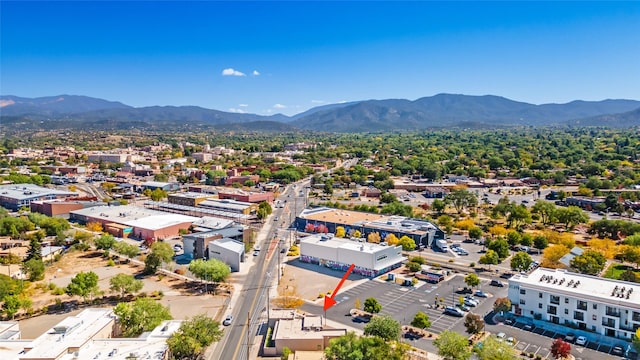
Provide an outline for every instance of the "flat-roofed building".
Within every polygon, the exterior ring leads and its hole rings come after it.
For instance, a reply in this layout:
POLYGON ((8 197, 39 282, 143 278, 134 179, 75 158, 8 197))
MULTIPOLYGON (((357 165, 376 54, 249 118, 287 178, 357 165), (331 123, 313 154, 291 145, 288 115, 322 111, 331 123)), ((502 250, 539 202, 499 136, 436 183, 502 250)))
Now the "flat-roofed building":
POLYGON ((70 316, 64 319, 52 328, 33 340, 20 340, 0 338, 0 359, 35 360, 60 360, 93 359, 123 360, 133 358, 163 360, 167 358, 168 347, 166 342, 171 335, 180 328, 181 321, 165 321, 153 330, 137 338, 113 338, 116 332, 116 316, 111 309, 92 308, 84 310, 75 316, 70 316))
POLYGON ((219 199, 230 199, 242 202, 255 203, 267 202, 272 203, 274 199, 274 194, 271 192, 256 192, 248 191, 239 190, 235 191, 220 191, 218 194, 219 199))
POLYGON ((200 207, 228 212, 248 215, 256 213, 258 209, 258 205, 253 203, 243 202, 227 199, 222 200, 216 199, 211 199, 200 202, 198 206, 200 207))
POLYGON ((382 242, 388 234, 393 234, 397 237, 407 236, 413 239, 417 246, 430 247, 435 239, 444 239, 444 232, 431 222, 399 216, 392 216, 323 207, 304 209, 295 219, 295 226, 298 231, 310 233, 326 231, 330 233, 335 233, 338 226, 343 227, 348 235, 353 234, 356 230, 360 232, 362 237, 366 237, 371 233, 378 233, 382 242))
POLYGON ((334 237, 330 234, 317 234, 305 237, 300 240, 300 261, 315 264, 337 270, 345 271, 349 268, 351 264, 355 265, 353 273, 362 275, 368 277, 374 277, 399 267, 405 259, 402 255, 402 246, 384 246, 372 243, 366 243, 355 240, 334 237))
POLYGON ((242 226, 230 226, 230 227, 203 232, 183 235, 182 239, 183 243, 184 254, 192 259, 206 258, 209 254, 209 243, 225 238, 231 239, 243 243, 244 229, 242 226))
POLYGON ((166 191, 175 191, 180 189, 180 183, 166 182, 148 181, 150 182, 145 182, 140 185, 143 190, 147 190, 148 189, 154 191, 152 190, 160 189, 166 191))
POLYGON ((640 326, 640 284, 602 278, 555 269, 538 268, 528 275, 515 275, 509 279, 508 296, 512 304, 514 314, 525 318, 538 326, 558 332, 571 332, 578 336, 585 336, 589 341, 609 345, 618 345, 620 340, 629 341, 640 326))
POLYGON ((87 155, 87 161, 90 162, 121 163, 127 161, 128 154, 118 153, 91 153, 87 155))
POLYGON ((21 338, 21 334, 19 324, 17 321, 0 321, 0 341, 5 340, 18 340, 21 338))
POLYGON ((98 202, 94 200, 88 201, 90 200, 61 199, 37 201, 31 201, 30 208, 31 212, 35 212, 47 215, 47 216, 54 217, 69 218, 70 211, 96 206, 103 206, 104 202, 98 202))
POLYGON ((203 201, 210 199, 215 199, 217 196, 209 194, 196 192, 184 192, 180 193, 176 193, 168 194, 168 202, 174 204, 182 205, 187 206, 196 206, 203 201))
POLYGON ((12 185, 0 185, 0 206, 10 210, 17 210, 24 206, 29 207, 32 201, 37 201, 69 198, 78 196, 78 193, 47 188, 31 184, 16 184, 12 185))
POLYGON ((222 238, 208 243, 208 259, 215 259, 225 262, 231 269, 231 271, 236 272, 240 271, 240 264, 244 262, 245 254, 244 247, 244 243, 228 238, 222 238))
POLYGON ((191 216, 179 214, 163 212, 136 206, 127 205, 125 206, 102 206, 75 210, 70 212, 70 219, 78 221, 82 223, 93 222, 100 222, 105 230, 111 229, 113 236, 135 238, 141 240, 156 240, 163 239, 179 235, 180 230, 187 230, 199 218, 191 216))
POLYGON ((265 354, 274 355, 279 355, 283 353, 283 349, 286 347, 295 352, 302 351, 321 351, 328 347, 331 339, 337 338, 346 335, 347 330, 338 328, 329 328, 323 325, 323 319, 319 316, 299 316, 295 315, 287 318, 276 319, 272 336, 274 347, 264 347, 265 354))

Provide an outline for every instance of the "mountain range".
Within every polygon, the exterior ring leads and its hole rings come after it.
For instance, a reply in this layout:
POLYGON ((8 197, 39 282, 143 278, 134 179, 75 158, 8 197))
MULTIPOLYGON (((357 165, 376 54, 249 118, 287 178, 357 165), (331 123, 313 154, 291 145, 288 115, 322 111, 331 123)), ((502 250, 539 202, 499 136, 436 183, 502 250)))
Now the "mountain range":
POLYGON ((574 101, 563 104, 548 104, 536 105, 491 95, 475 96, 452 94, 439 94, 411 101, 403 99, 369 100, 319 106, 293 116, 278 114, 269 116, 226 112, 194 106, 170 106, 132 107, 122 103, 83 96, 65 95, 36 98, 26 98, 14 96, 0 96, 0 126, 5 131, 15 128, 24 130, 81 129, 112 130, 124 129, 183 130, 202 128, 243 131, 290 131, 303 130, 333 132, 371 132, 453 128, 489 128, 515 126, 594 126, 627 127, 640 126, 640 101, 631 100, 574 101))

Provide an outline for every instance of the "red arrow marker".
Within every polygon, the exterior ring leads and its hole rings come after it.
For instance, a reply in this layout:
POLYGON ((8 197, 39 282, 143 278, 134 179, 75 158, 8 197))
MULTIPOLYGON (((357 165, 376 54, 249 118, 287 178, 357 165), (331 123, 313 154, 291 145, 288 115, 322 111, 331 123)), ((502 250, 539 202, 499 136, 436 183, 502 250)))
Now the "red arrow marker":
POLYGON ((335 289, 332 293, 330 297, 325 295, 324 302, 324 311, 328 310, 330 308, 336 304, 336 302, 334 299, 335 296, 338 292, 341 286, 342 286, 346 279, 355 267, 355 264, 351 264, 351 265, 335 289))

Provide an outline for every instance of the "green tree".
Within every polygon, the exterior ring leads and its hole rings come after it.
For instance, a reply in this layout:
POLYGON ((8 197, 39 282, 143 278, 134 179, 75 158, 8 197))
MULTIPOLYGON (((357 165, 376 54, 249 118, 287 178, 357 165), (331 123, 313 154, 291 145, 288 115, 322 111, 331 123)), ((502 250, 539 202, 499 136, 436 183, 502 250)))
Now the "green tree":
POLYGON ((159 188, 154 189, 156 190, 151 191, 150 198, 154 201, 159 201, 167 197, 167 193, 166 191, 159 188))
POLYGON ((417 272, 421 270, 421 265, 418 263, 412 261, 405 263, 405 267, 411 272, 417 272))
POLYGON ((216 282, 222 282, 228 277, 230 273, 230 269, 228 265, 220 260, 216 259, 212 259, 206 260, 202 259, 198 259, 193 261, 189 265, 189 271, 194 274, 197 278, 208 281, 216 282))
POLYGON ((166 341, 172 355, 175 359, 199 359, 202 355, 207 346, 214 342, 218 341, 222 338, 223 332, 220 328, 220 324, 216 321, 204 315, 196 315, 191 319, 187 319, 181 323, 180 328, 166 341))
POLYGON ((133 244, 129 244, 123 241, 119 241, 121 242, 116 242, 113 246, 113 248, 116 252, 121 254, 125 256, 130 259, 137 256, 140 252, 139 248, 133 244))
POLYGON ((157 302, 148 298, 137 298, 134 302, 128 303, 118 303, 114 309, 114 312, 119 318, 123 331, 124 337, 136 337, 146 331, 151 331, 163 321, 172 319, 168 308, 157 302))
POLYGON ((444 360, 468 360, 472 355, 468 345, 468 341, 465 336, 449 330, 444 330, 434 342, 434 345, 438 348, 438 353, 444 360))
POLYGON ((493 307, 494 311, 502 313, 502 312, 506 312, 510 311, 511 307, 511 302, 508 297, 503 297, 495 300, 493 307))
POLYGON ((405 360, 408 349, 408 345, 393 341, 388 341, 376 336, 365 336, 359 337, 354 332, 350 332, 342 337, 331 339, 324 353, 327 360, 363 360, 367 359, 376 360, 405 360))
POLYGON ((548 241, 547 238, 541 235, 537 235, 539 236, 534 237, 533 242, 534 247, 540 251, 545 249, 548 245, 548 241))
POLYGON ((482 229, 478 227, 471 227, 473 228, 469 229, 469 237, 472 239, 480 239, 482 236, 482 229))
POLYGON ((432 202, 431 208, 438 213, 442 213, 446 207, 446 203, 442 200, 438 199, 434 199, 433 204, 432 202))
POLYGON ((558 221, 563 224, 564 224, 567 229, 571 229, 579 224, 587 223, 589 219, 587 215, 583 210, 576 206, 570 206, 566 208, 559 208, 556 210, 558 221))
POLYGON ((587 250, 582 254, 575 257, 570 261, 570 266, 575 269, 579 272, 585 274, 592 275, 596 275, 600 273, 603 269, 606 263, 606 258, 600 252, 592 250, 587 250))
POLYGON ((484 255, 480 257, 479 262, 480 264, 491 265, 496 265, 500 263, 500 259, 497 253, 493 250, 488 250, 484 255))
POLYGON ((502 238, 498 239, 490 242, 487 246, 488 249, 491 250, 495 251, 498 256, 500 260, 507 258, 509 255, 509 246, 508 241, 502 238))
POLYGON ((75 275, 71 280, 70 284, 67 286, 66 291, 68 295, 73 296, 75 295, 83 298, 85 302, 99 292, 98 283, 98 275, 95 273, 90 271, 88 272, 80 272, 75 275))
POLYGON ((146 257, 145 262, 145 272, 151 274, 155 273, 160 266, 164 263, 169 262, 172 260, 174 252, 170 245, 164 242, 155 242, 151 248, 151 253, 146 257))
POLYGON ((112 235, 106 234, 104 234, 94 240, 96 248, 99 250, 107 250, 111 249, 114 245, 115 241, 115 239, 112 235))
POLYGON ((478 276, 474 273, 471 273, 466 276, 465 275, 464 281, 468 287, 474 288, 480 284, 480 280, 478 276))
POLYGON ((143 282, 139 280, 136 280, 134 276, 128 274, 120 273, 110 279, 110 288, 112 291, 120 293, 120 297, 124 297, 125 294, 134 293, 141 290, 143 287, 143 282))
POLYGON ((414 318, 411 322, 411 326, 422 329, 425 329, 431 327, 431 322, 428 315, 425 313, 421 311, 419 311, 414 317, 414 318))
POLYGON ((18 295, 9 295, 4 298, 4 301, 2 305, 2 310, 7 317, 12 319, 13 320, 15 315, 19 310, 21 306, 21 301, 18 295))
POLYGON ((478 199, 476 194, 469 191, 465 189, 455 189, 445 196, 445 201, 453 205, 456 210, 459 214, 463 212, 466 208, 470 208, 478 206, 478 199))
MULTIPOLYGON (((29 251, 28 249, 26 260, 41 260, 42 258, 42 238, 39 236, 35 236, 31 238, 29 246, 29 251)), ((37 234, 41 233, 40 231, 35 234, 37 234)))
POLYGON ((511 260, 510 265, 512 270, 519 271, 525 271, 529 268, 533 261, 531 257, 528 253, 521 251, 517 253, 511 258, 511 260))
POLYGON ((32 259, 23 263, 23 271, 28 277, 29 281, 36 281, 44 279, 45 265, 43 261, 39 259, 32 259))
POLYGON ((532 208, 531 212, 540 216, 540 219, 543 224, 546 225, 554 223, 556 220, 556 207, 553 203, 546 201, 537 201, 532 208))
POLYGON ((371 297, 366 299, 364 305, 364 311, 373 314, 378 313, 381 311, 382 307, 376 299, 371 297))
POLYGON ((491 336, 483 341, 483 346, 477 348, 476 353, 479 360, 514 360, 518 359, 517 355, 514 349, 508 344, 506 342, 500 341, 494 336, 491 336))
POLYGON ((484 329, 485 325, 484 321, 480 315, 469 312, 465 317, 464 323, 467 333, 472 334, 476 334, 482 332, 484 329))
POLYGON ((413 251, 416 247, 415 241, 411 238, 405 235, 400 238, 399 243, 402 247, 403 251, 413 251))
POLYGON ((387 341, 390 340, 395 340, 399 339, 401 328, 400 323, 387 315, 382 316, 377 316, 373 317, 370 321, 364 328, 364 335, 377 336, 387 341))
POLYGON ((508 225, 512 227, 519 228, 525 224, 531 223, 532 219, 531 214, 526 206, 521 204, 522 205, 513 206, 507 218, 508 225))

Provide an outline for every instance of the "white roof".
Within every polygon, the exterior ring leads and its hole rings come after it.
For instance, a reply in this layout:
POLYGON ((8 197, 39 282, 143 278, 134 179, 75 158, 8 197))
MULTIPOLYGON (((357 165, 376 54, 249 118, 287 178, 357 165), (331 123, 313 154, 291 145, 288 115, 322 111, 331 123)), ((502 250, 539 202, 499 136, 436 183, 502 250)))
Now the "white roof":
POLYGON ((127 205, 125 206, 103 206, 87 208, 71 211, 72 214, 76 214, 88 216, 129 226, 152 230, 156 230, 178 224, 197 221, 200 218, 185 215, 170 213, 134 206, 127 205))
POLYGON ((527 285, 531 288, 538 288, 558 294, 565 293, 577 298, 598 300, 599 302, 616 306, 624 306, 636 309, 640 309, 640 284, 622 281, 601 278, 593 276, 570 272, 560 269, 556 269, 538 268, 528 275, 516 275, 509 279, 510 283, 518 283, 522 285, 527 285))
POLYGON ((47 188, 31 184, 14 184, 12 185, 0 185, 0 196, 20 200, 35 198, 39 198, 45 196, 63 195, 70 196, 78 195, 78 193, 47 188))
POLYGON ((213 200, 205 200, 199 203, 199 207, 204 207, 221 208, 232 209, 240 211, 250 207, 253 204, 246 202, 242 202, 228 199, 220 200, 213 200))
POLYGON ((180 214, 164 214, 162 215, 155 215, 137 219, 135 220, 125 222, 122 224, 128 225, 134 227, 152 230, 156 230, 168 227, 175 225, 186 223, 192 223, 199 218, 180 214))
POLYGON ((209 243, 209 246, 218 246, 225 249, 238 253, 243 253, 244 251, 244 244, 242 243, 229 238, 223 238, 209 243))

